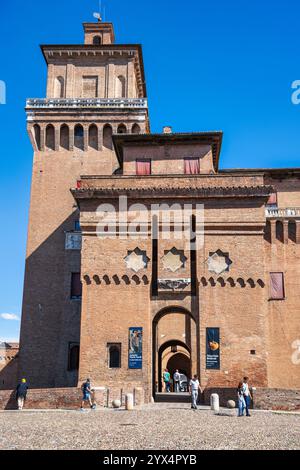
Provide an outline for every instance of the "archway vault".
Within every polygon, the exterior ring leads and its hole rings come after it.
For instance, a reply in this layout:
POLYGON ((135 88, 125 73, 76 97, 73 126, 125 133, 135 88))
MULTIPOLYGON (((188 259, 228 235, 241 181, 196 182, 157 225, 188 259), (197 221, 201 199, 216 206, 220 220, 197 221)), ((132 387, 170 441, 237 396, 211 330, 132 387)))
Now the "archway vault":
POLYGON ((179 340, 173 339, 175 340, 171 340, 164 343, 160 346, 158 353, 161 354, 169 347, 176 346, 180 346, 187 350, 190 354, 191 351, 187 344, 179 340))
POLYGON ((159 310, 159 311, 155 316, 153 320, 153 324, 157 324, 161 318, 162 318, 167 315, 174 314, 183 314, 188 316, 196 322, 196 320, 190 310, 186 309, 185 307, 177 306, 169 306, 159 310))

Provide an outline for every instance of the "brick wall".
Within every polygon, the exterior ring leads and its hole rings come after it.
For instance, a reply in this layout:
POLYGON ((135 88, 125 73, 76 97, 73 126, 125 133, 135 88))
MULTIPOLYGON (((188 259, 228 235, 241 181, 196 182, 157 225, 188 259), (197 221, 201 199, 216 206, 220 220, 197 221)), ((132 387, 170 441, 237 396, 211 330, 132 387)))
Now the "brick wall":
POLYGON ((300 390, 271 389, 260 389, 260 388, 253 392, 255 408, 260 409, 268 409, 289 411, 296 410, 300 410, 300 390))
MULTIPOLYGON (((82 396, 82 391, 78 388, 67 388, 65 389, 38 389, 30 390, 29 389, 25 407, 27 409, 43 410, 52 409, 64 409, 68 410, 77 409, 80 407, 82 396)), ((121 400, 123 407, 125 404, 125 397, 127 393, 132 393, 134 396, 135 404, 140 405, 144 403, 144 393, 143 389, 134 387, 129 385, 125 388, 113 388, 94 391, 94 398, 98 407, 112 407, 112 400, 121 400)), ((16 404, 15 393, 14 391, 0 391, 0 410, 13 410, 17 408, 16 404)))

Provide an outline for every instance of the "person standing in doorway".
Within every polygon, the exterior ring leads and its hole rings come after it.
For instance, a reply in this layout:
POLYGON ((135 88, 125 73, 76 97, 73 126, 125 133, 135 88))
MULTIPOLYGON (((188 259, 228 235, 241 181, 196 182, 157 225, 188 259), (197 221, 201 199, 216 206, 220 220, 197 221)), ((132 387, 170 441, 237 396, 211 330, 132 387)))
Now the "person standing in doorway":
POLYGON ((18 410, 22 411, 26 400, 28 388, 26 379, 22 379, 21 383, 18 384, 16 391, 16 397, 18 406, 18 410))
POLYGON ((81 389, 83 393, 83 396, 81 404, 81 411, 84 411, 84 405, 87 401, 89 404, 91 409, 95 409, 96 408, 92 401, 91 395, 92 391, 91 387, 91 383, 90 379, 87 379, 86 382, 83 383, 81 389))
POLYGON ((192 401, 192 405, 191 408, 195 410, 197 410, 197 405, 198 401, 199 393, 202 393, 199 380, 197 375, 194 375, 194 377, 190 382, 190 392, 192 401))
POLYGON ((165 369, 164 373, 163 374, 163 380, 165 385, 165 389, 166 393, 170 393, 170 384, 171 376, 168 370, 169 369, 165 369))
POLYGON ((243 393, 245 402, 246 410, 246 416, 248 417, 252 416, 250 414, 250 409, 252 397, 249 386, 249 379, 248 377, 244 377, 243 388, 243 393))
POLYGON ((173 378, 174 380, 174 389, 175 393, 179 393, 180 391, 180 375, 179 370, 176 370, 176 371, 173 378))

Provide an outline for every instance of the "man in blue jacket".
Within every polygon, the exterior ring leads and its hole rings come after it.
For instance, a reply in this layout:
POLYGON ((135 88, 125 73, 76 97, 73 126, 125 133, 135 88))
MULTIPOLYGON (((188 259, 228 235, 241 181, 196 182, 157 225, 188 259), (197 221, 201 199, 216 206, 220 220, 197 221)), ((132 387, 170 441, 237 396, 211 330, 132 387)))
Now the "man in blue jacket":
POLYGON ((22 379, 21 383, 18 384, 16 391, 16 397, 18 405, 18 410, 22 411, 24 406, 25 401, 27 396, 28 387, 26 379, 22 379))

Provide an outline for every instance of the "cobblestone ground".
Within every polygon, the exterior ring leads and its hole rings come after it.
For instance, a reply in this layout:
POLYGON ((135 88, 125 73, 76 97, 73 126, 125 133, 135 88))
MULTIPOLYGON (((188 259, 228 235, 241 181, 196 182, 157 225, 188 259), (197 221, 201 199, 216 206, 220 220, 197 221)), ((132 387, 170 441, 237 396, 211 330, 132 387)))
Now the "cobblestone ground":
POLYGON ((14 450, 33 449, 54 450, 58 449, 121 450, 152 449, 163 450, 246 449, 300 449, 300 414, 279 414, 268 412, 253 412, 252 418, 237 418, 235 412, 225 410, 219 415, 215 415, 208 409, 196 411, 190 410, 187 405, 152 405, 130 412, 109 410, 81 413, 77 411, 64 412, 60 411, 38 412, 8 412, 0 413, 0 449, 14 450))

